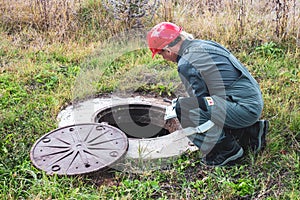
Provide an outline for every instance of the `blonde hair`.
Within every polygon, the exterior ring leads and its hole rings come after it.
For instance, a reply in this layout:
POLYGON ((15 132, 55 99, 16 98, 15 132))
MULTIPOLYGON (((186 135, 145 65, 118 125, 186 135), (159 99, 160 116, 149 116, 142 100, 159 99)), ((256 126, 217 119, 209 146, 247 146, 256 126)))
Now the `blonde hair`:
POLYGON ((191 34, 184 31, 183 30, 180 34, 180 36, 184 39, 193 40, 194 38, 195 37, 191 34))
POLYGON ((172 42, 167 45, 168 47, 172 47, 174 46, 179 42, 187 39, 188 40, 192 40, 194 39, 193 35, 188 33, 184 31, 182 31, 179 36, 172 41, 172 42))

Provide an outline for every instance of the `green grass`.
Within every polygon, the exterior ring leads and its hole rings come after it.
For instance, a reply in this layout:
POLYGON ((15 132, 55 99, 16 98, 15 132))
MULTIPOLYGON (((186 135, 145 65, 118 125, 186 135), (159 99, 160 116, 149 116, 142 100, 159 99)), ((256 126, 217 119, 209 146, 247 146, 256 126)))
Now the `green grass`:
MULTIPOLYGON (((178 158, 164 170, 160 170, 138 174, 110 171, 106 172, 110 176, 67 177, 49 176, 33 167, 29 158, 29 151, 34 142, 42 135, 57 127, 56 117, 61 107, 73 100, 72 91, 78 82, 78 78, 81 73, 85 74, 89 71, 83 69, 87 61, 83 59, 83 66, 72 54, 64 53, 62 49, 60 54, 54 52, 64 47, 58 47, 54 45, 50 52, 35 52, 31 50, 24 51, 11 45, 9 40, 4 40, 2 44, 2 58, 6 63, 2 68, 2 72, 0 76, 1 135, 0 150, 1 154, 0 175, 1 199, 98 199, 102 197, 106 199, 213 199, 299 199, 300 192, 299 137, 300 126, 299 101, 299 53, 283 47, 276 47, 275 51, 269 51, 270 46, 259 46, 250 52, 244 51, 236 54, 249 68, 261 85, 265 101, 265 108, 262 116, 270 121, 271 125, 268 140, 268 145, 263 153, 254 156, 251 152, 237 166, 209 168, 201 166, 197 153, 188 153, 178 158)), ((93 76, 91 83, 95 88, 90 95, 96 95, 103 92, 141 92, 159 95, 176 95, 179 90, 176 67, 160 59, 151 60, 149 52, 142 49, 124 54, 116 59, 107 67, 100 70, 103 76, 93 76)), ((91 68, 95 70, 100 65, 96 65, 91 68)))
MULTIPOLYGON (((79 16, 86 30, 79 29, 75 35, 70 34, 64 41, 61 35, 56 41, 51 31, 44 33, 30 27, 16 28, 23 22, 13 24, 10 28, 1 22, 0 37, 0 199, 142 199, 284 199, 300 199, 300 90, 300 52, 293 36, 284 40, 277 39, 264 41, 274 36, 268 35, 272 29, 256 34, 263 26, 256 26, 255 31, 250 31, 251 24, 245 24, 247 30, 239 42, 239 35, 231 35, 239 29, 227 28, 229 33, 220 34, 216 26, 198 33, 192 24, 210 24, 209 20, 200 20, 202 16, 195 15, 193 9, 185 13, 191 23, 187 27, 199 36, 224 42, 247 67, 259 82, 262 89, 265 105, 262 118, 270 120, 270 129, 267 138, 268 145, 264 151, 258 155, 249 152, 238 165, 212 168, 201 166, 198 152, 187 153, 170 161, 160 170, 147 171, 138 174, 109 170, 88 176, 49 176, 33 167, 29 155, 32 146, 41 136, 57 127, 56 117, 60 110, 74 101, 107 93, 123 94, 130 96, 134 93, 171 97, 185 94, 176 71, 176 65, 163 61, 160 57, 152 60, 150 51, 130 34, 115 36, 111 42, 105 40, 107 36, 125 28, 117 21, 105 27, 101 22, 108 19, 107 13, 98 16, 102 8, 94 1, 81 9, 79 16)), ((211 19, 223 23, 224 17, 219 21, 215 14, 211 19)), ((237 19, 231 12, 230 19, 237 19)), ((163 17, 157 16, 155 20, 160 21, 163 17)), ((41 23, 37 17, 35 23, 41 23)))

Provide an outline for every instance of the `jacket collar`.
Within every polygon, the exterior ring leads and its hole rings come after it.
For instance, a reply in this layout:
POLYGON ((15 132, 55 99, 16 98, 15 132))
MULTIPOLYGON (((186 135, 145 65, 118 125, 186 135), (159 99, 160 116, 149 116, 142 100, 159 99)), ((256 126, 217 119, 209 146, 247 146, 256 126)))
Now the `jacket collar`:
POLYGON ((177 59, 177 63, 178 63, 182 56, 185 51, 192 42, 194 40, 191 40, 185 39, 182 44, 178 53, 177 59))

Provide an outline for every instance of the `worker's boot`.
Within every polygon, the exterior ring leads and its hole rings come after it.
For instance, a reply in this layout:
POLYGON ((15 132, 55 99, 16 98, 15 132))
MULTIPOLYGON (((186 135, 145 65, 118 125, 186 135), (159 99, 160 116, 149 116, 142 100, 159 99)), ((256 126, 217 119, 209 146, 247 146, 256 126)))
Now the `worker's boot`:
POLYGON ((250 150, 256 153, 260 151, 261 150, 263 150, 266 145, 266 135, 268 131, 269 123, 267 120, 259 120, 254 124, 248 127, 239 129, 225 129, 225 132, 230 134, 234 136, 240 145, 246 150, 250 148, 250 150))
POLYGON ((227 134, 221 141, 214 146, 214 147, 202 160, 203 163, 209 166, 222 166, 236 161, 240 158, 242 157, 244 152, 242 147, 238 144, 234 137, 230 134, 227 134))

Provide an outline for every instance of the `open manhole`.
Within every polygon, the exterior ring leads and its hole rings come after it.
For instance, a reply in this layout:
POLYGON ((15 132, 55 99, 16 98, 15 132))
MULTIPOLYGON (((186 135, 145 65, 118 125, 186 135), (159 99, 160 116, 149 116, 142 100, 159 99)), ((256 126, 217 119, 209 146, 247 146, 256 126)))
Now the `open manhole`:
POLYGON ((134 160, 143 161, 175 157, 187 151, 195 151, 197 149, 188 138, 183 136, 181 130, 181 125, 177 119, 164 120, 165 108, 170 105, 169 103, 160 98, 151 98, 139 96, 140 97, 124 98, 98 98, 90 99, 70 105, 60 112, 58 116, 59 128, 76 124, 89 123, 105 123, 121 131, 128 139, 128 149, 124 156, 125 160, 134 160))
POLYGON ((170 134, 169 130, 165 128, 164 114, 165 110, 163 107, 155 106, 156 105, 139 104, 126 104, 116 105, 109 107, 101 109, 94 114, 94 122, 100 123, 105 122, 119 129, 125 133, 128 138, 152 138, 161 137, 170 134))

